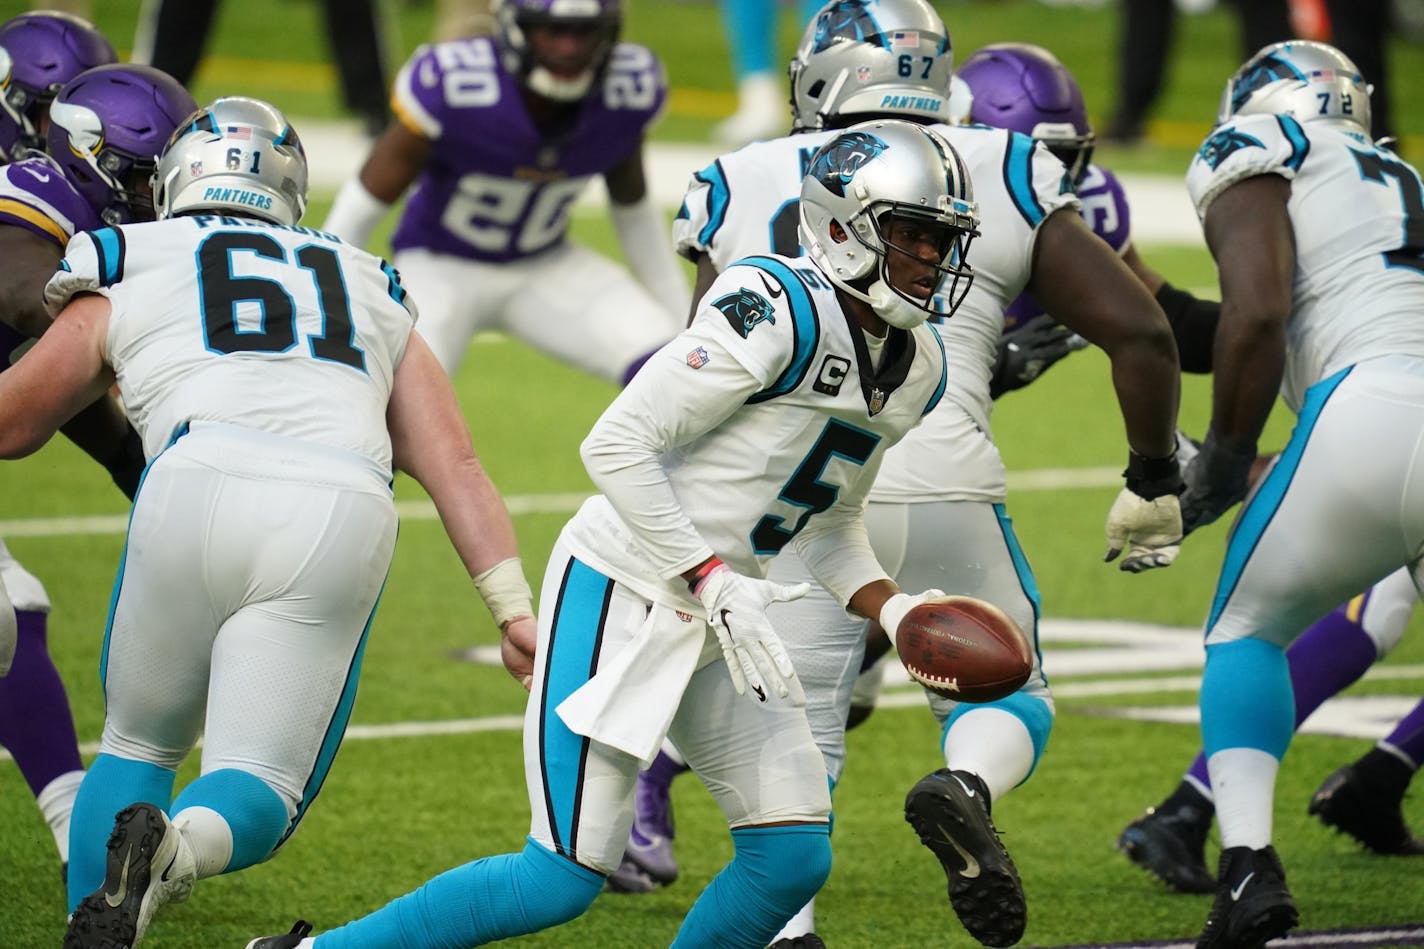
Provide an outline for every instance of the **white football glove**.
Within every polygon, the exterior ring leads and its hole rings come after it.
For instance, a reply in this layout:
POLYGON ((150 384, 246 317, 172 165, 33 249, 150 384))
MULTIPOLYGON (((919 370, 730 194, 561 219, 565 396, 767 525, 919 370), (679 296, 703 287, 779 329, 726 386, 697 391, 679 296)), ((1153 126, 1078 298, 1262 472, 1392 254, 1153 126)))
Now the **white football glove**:
POLYGON ((1183 535, 1181 511, 1178 496, 1169 493, 1148 501, 1125 486, 1119 494, 1109 512, 1106 524, 1107 551, 1104 560, 1110 563, 1127 549, 1120 565, 1122 570, 1134 573, 1170 565, 1178 554, 1183 535))
POLYGON ((11 667, 17 646, 18 627, 15 612, 4 585, 0 582, 0 677, 7 675, 11 667))
POLYGON ((914 607, 929 600, 947 596, 943 591, 931 588, 915 595, 899 593, 892 596, 883 603, 878 620, 893 644, 896 640, 899 626, 905 615, 914 607))
POLYGON ((790 692, 790 681, 795 678, 795 669, 781 641, 766 618, 766 607, 773 602, 785 602, 801 598, 809 592, 811 586, 804 582, 789 586, 741 575, 719 562, 699 584, 694 593, 706 609, 708 621, 716 633, 737 694, 746 694, 749 688, 759 702, 767 702, 770 688, 778 698, 785 698, 790 692))

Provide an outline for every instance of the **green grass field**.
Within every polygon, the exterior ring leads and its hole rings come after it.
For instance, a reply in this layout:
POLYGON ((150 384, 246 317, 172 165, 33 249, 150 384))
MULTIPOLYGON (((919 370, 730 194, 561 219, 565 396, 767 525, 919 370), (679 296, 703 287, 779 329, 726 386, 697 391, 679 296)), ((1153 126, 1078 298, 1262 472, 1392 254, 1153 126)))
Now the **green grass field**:
MULTIPOLYGON (((159 949, 238 949, 253 935, 283 931, 300 915, 326 929, 375 908, 449 866, 522 846, 528 820, 519 735, 506 721, 521 712, 524 693, 501 669, 451 659, 467 646, 496 643, 497 634, 436 521, 411 516, 403 524, 392 572, 370 641, 353 727, 319 800, 287 848, 264 866, 201 882, 191 900, 162 914, 144 945, 159 949), (390 736, 389 725, 407 725, 414 735, 390 736)), ((1121 827, 1173 787, 1198 746, 1196 727, 1122 718, 1129 706, 1191 707, 1195 689, 1166 680, 1192 675, 1191 665, 1141 676, 1130 665, 1134 650, 1120 645, 1121 664, 1083 675, 1055 675, 1053 658, 1096 644, 1087 632, 1048 647, 1047 671, 1059 691, 1057 727, 1037 774, 997 806, 994 816, 1021 871, 1030 906, 1025 947, 1191 939, 1206 914, 1210 898, 1169 894, 1113 851, 1121 827), (1120 684, 1110 695, 1082 694, 1103 681, 1120 684)), ((835 868, 820 901, 818 930, 835 949, 928 945, 973 946, 946 903, 943 873, 901 817, 904 792, 937 762, 937 732, 925 707, 913 699, 882 709, 849 737, 850 755, 836 803, 835 868)), ((29 460, 0 465, 0 535, 51 591, 51 649, 70 689, 80 739, 92 748, 103 722, 97 658, 122 535, 113 529, 69 530, 59 518, 124 514, 124 502, 104 473, 59 439, 29 460)), ((481 456, 514 508, 526 566, 536 589, 545 557, 566 516, 567 498, 590 490, 575 448, 614 391, 506 340, 480 339, 455 380, 481 456)), ((1192 537, 1171 569, 1133 577, 1102 563, 1102 522, 1116 489, 1105 481, 1096 487, 1022 490, 1011 495, 1010 510, 1037 575, 1048 619, 1167 624, 1192 643, 1211 596, 1226 528, 1219 523, 1192 537)), ((1308 797, 1328 772, 1367 749, 1367 739, 1305 735, 1297 740, 1283 766, 1277 795, 1276 836, 1308 931, 1424 922, 1424 862, 1370 857, 1305 816, 1308 797)), ((339 114, 314 2, 252 1, 226 4, 195 94, 247 93, 270 98, 295 118, 339 114)), ((1118 467, 1126 452, 1102 356, 1086 351, 999 405, 994 427, 1011 472, 1118 467)), ((682 879, 647 898, 606 895, 578 922, 520 942, 528 946, 653 947, 668 944, 689 904, 730 855, 730 840, 710 798, 692 778, 675 787, 682 879)), ((720 29, 710 3, 632 0, 627 33, 664 53, 675 91, 659 137, 697 140, 733 103, 720 29)), ((52 843, 15 765, 0 760, 1 948, 38 949, 59 944, 65 904, 52 843)), ((1222 82, 1236 63, 1234 24, 1224 12, 1184 19, 1167 94, 1149 146, 1099 156, 1114 167, 1178 175, 1212 116, 1222 82)), ((1107 119, 1113 63, 1114 14, 1004 0, 942 5, 961 55, 991 40, 1026 39, 1054 47, 1080 76, 1098 121, 1107 119)), ((1397 678, 1366 679, 1346 696, 1417 698, 1424 690, 1424 650, 1417 618, 1403 645, 1383 665, 1397 678)), ((1146 247, 1143 254, 1176 284, 1213 288, 1210 261, 1198 247, 1146 247)), ((139 0, 99 0, 95 16, 120 48, 127 47, 139 0)), ((1424 92, 1400 83, 1397 122, 1412 137, 1424 134, 1424 92)), ((1209 390, 1201 378, 1184 383, 1183 427, 1200 432, 1208 418, 1209 390)), ((430 4, 400 6, 399 48, 410 50, 430 29, 430 4)), ((580 238, 616 254, 607 223, 586 216, 575 223, 580 238)), ((1401 42, 1393 52, 1399 77, 1424 75, 1424 55, 1401 42)), ((1278 411, 1262 445, 1283 444, 1291 421, 1278 411)), ((1424 794, 1405 801, 1411 824, 1424 830, 1424 794)), ((402 477, 397 498, 419 502, 421 490, 402 477)), ((315 195, 309 221, 320 222, 330 195, 315 195)), ((787 18, 782 39, 788 53, 797 31, 787 18)), ((22 7, 3 0, 0 17, 22 7)))

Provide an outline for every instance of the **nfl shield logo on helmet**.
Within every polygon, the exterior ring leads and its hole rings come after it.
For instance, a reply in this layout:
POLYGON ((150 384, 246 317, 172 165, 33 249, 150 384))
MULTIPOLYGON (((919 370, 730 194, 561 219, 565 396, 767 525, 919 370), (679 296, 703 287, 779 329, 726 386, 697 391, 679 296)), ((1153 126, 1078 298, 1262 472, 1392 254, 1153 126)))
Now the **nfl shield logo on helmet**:
POLYGON ((189 166, 189 176, 196 177, 203 175, 203 163, 200 161, 192 161, 189 166))
POLYGON ((699 346, 686 355, 686 361, 689 366, 694 369, 700 369, 710 361, 709 355, 704 347, 699 346))

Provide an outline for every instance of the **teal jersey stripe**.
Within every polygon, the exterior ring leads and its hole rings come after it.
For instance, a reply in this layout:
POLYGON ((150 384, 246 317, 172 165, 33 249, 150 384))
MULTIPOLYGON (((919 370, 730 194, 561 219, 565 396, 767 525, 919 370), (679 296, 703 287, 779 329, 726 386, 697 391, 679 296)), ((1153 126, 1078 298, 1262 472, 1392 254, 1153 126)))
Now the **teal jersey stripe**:
POLYGON ((1351 371, 1352 367, 1343 370, 1309 388, 1294 431, 1287 445, 1267 477, 1247 504, 1231 532, 1224 562, 1205 629, 1209 634, 1234 591, 1261 537, 1272 521, 1292 482, 1314 428, 1329 398, 1351 371))
POLYGON ((1003 177, 1006 188, 1016 208, 1030 226, 1036 228, 1047 216, 1034 191, 1032 175, 1032 158, 1035 142, 1032 138, 1016 132, 1009 132, 1009 146, 1006 151, 1003 166, 1003 177))
POLYGON ((1285 115, 1275 116, 1282 131, 1292 147, 1292 153, 1286 161, 1286 166, 1295 171, 1299 172, 1310 150, 1310 144, 1299 122, 1292 117, 1285 115))
POLYGON ((760 267, 779 282, 786 291, 793 318, 794 350, 791 362, 772 385, 748 399, 749 403, 762 402, 794 391, 804 379, 819 343, 820 327, 809 291, 791 268, 781 261, 770 257, 754 256, 739 262, 760 267))
POLYGON ((606 614, 614 585, 612 580, 580 561, 570 557, 554 611, 553 624, 549 639, 539 729, 539 748, 546 797, 544 803, 557 852, 571 856, 577 831, 578 811, 588 752, 588 740, 570 730, 553 709, 590 679, 596 669, 606 614))
POLYGON ((946 390, 948 370, 944 342, 937 331, 932 330, 931 333, 938 345, 940 358, 940 381, 922 412, 922 417, 929 414, 940 402, 946 390))
POLYGON ((126 247, 122 233, 111 227, 92 232, 90 236, 95 245, 98 259, 100 286, 111 286, 123 278, 126 247))
POLYGON ((696 175, 697 179, 709 184, 708 205, 708 222, 698 234, 698 240, 704 246, 709 245, 724 222, 730 201, 730 193, 725 174, 719 161, 715 161, 696 175))

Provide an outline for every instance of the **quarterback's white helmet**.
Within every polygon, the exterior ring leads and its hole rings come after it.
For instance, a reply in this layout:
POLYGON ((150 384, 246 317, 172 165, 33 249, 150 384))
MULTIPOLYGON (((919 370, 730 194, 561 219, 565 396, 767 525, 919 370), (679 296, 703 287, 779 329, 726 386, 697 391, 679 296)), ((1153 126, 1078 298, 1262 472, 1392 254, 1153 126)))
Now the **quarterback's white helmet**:
POLYGON ((1334 47, 1314 41, 1291 40, 1266 46, 1239 68, 1226 84, 1217 117, 1218 124, 1238 114, 1285 114, 1301 122, 1326 120, 1351 124, 1368 136, 1371 126, 1370 94, 1372 90, 1351 60, 1334 47))
POLYGON ((306 207, 308 173, 306 157, 300 139, 280 111, 262 100, 235 96, 220 98, 194 112, 172 135, 158 161, 153 183, 154 204, 160 220, 182 213, 203 210, 223 211, 252 216, 275 223, 293 225, 301 219, 306 207))
POLYGON ((927 0, 834 0, 822 7, 807 28, 789 67, 794 128, 799 131, 843 126, 845 116, 896 115, 928 122, 947 122, 950 118, 949 100, 953 53, 945 24, 927 0))
POLYGON ((881 320, 900 328, 912 328, 932 315, 951 316, 972 284, 973 272, 966 260, 969 244, 978 233, 979 218, 967 169, 949 142, 927 127, 901 120, 887 119, 862 123, 844 130, 821 146, 812 159, 800 194, 800 242, 829 279, 845 292, 871 305, 881 320), (887 254, 893 247, 881 234, 898 219, 933 228, 939 238, 938 291, 923 300, 892 286, 887 271, 887 254), (832 233, 833 223, 845 234, 832 233))

